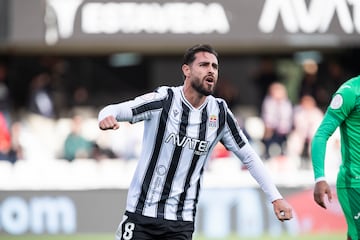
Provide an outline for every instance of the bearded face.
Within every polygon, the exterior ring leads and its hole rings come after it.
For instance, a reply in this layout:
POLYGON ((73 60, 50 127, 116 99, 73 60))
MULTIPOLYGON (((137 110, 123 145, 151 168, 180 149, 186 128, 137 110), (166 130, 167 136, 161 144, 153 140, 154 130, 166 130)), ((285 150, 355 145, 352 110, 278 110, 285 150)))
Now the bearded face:
POLYGON ((213 94, 215 89, 218 77, 218 62, 216 56, 210 53, 204 52, 200 52, 195 55, 196 57, 193 63, 189 66, 187 78, 190 80, 190 84, 193 89, 202 95, 207 96, 213 94))
POLYGON ((192 88, 196 90, 199 93, 205 96, 212 95, 215 89, 215 84, 207 84, 206 80, 204 80, 196 77, 192 79, 191 84, 192 88))

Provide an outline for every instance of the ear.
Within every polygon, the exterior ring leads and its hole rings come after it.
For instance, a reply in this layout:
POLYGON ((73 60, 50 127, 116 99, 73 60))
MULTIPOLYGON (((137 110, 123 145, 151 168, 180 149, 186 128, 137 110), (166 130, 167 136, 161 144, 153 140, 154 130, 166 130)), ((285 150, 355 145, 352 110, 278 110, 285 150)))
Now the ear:
POLYGON ((188 77, 190 73, 190 69, 189 65, 185 64, 183 64, 182 67, 183 75, 186 77, 188 77))

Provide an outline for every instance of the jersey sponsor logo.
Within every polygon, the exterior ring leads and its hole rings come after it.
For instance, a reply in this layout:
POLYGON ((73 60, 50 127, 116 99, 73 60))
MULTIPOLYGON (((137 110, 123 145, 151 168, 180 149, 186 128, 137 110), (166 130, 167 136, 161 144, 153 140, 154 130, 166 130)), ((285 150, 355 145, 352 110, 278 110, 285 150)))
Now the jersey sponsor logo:
POLYGON ((210 115, 209 120, 209 128, 216 128, 217 126, 217 116, 215 115, 210 115))
POLYGON ((194 154, 199 155, 203 155, 207 153, 208 149, 209 142, 204 140, 200 140, 195 138, 193 138, 186 136, 182 137, 177 134, 173 133, 172 133, 166 138, 165 142, 168 143, 170 142, 171 143, 176 146, 178 146, 184 148, 186 147, 192 150, 194 150, 194 154))
POLYGON ((175 117, 177 117, 179 113, 180 112, 176 109, 173 110, 174 116, 175 117))
POLYGON ((333 109, 339 109, 342 105, 343 103, 343 99, 341 95, 340 94, 336 94, 333 98, 330 104, 330 107, 333 109))

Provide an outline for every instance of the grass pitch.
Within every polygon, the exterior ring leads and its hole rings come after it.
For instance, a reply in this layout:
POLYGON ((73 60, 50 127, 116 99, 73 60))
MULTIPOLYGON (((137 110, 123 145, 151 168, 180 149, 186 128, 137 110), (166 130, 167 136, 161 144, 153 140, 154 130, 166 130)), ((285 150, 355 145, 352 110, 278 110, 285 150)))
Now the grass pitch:
MULTIPOLYGON (((203 236, 197 235, 194 236, 194 240, 341 240, 346 239, 346 233, 331 233, 327 234, 314 234, 308 235, 310 234, 295 236, 290 236, 286 235, 275 237, 267 236, 263 236, 259 238, 246 238, 235 236, 230 236, 226 238, 218 239, 210 239, 203 236)), ((0 234, 0 240, 114 240, 114 234, 87 234, 65 235, 27 235, 13 236, 4 234, 0 234)))

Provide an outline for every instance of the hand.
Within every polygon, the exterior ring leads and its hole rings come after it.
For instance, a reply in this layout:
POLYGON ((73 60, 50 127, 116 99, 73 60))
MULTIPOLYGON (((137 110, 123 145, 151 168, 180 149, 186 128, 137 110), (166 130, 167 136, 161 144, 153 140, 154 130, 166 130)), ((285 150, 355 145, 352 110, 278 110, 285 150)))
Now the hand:
POLYGON ((112 116, 108 116, 106 117, 102 120, 99 123, 99 128, 102 130, 114 129, 113 130, 119 129, 119 124, 116 119, 112 116))
POLYGON ((292 213, 292 209, 290 205, 283 199, 278 199, 272 202, 274 208, 274 212, 278 219, 283 222, 285 220, 289 220, 293 217, 292 213))
POLYGON ((315 184, 315 186, 313 195, 316 203, 323 208, 326 209, 327 207, 325 203, 325 195, 327 195, 328 200, 330 203, 332 199, 332 195, 331 190, 327 182, 325 181, 320 181, 315 184))

